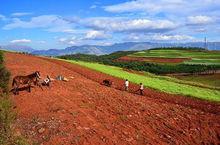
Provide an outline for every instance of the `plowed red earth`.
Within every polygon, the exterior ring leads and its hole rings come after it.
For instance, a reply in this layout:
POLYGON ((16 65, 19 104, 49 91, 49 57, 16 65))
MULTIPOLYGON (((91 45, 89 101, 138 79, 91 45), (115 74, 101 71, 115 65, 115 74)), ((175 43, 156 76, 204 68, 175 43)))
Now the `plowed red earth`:
POLYGON ((167 58, 151 57, 134 57, 124 56, 120 58, 119 57, 118 61, 135 61, 144 62, 148 62, 163 63, 181 63, 188 60, 192 60, 189 58, 167 58))
MULTIPOLYGON (((48 74, 54 78, 60 74, 67 77, 75 77, 67 82, 59 81, 53 81, 50 89, 45 87, 43 91, 37 87, 32 88, 32 92, 22 91, 17 96, 11 95, 13 101, 15 105, 18 116, 15 123, 16 133, 24 135, 33 142, 46 145, 52 145, 89 144, 115 144, 119 145, 132 144, 220 144, 220 125, 219 104, 205 102, 208 108, 203 111, 199 108, 193 107, 187 107, 187 104, 183 105, 165 99, 168 98, 176 99, 174 97, 181 98, 181 96, 175 96, 147 89, 145 91, 145 96, 141 96, 120 90, 119 86, 123 81, 79 66, 56 60, 12 53, 6 53, 6 65, 11 72, 13 76, 18 75, 24 75, 39 70, 44 78, 48 74), (116 83, 114 88, 106 87, 97 82, 106 77, 112 79, 116 83)), ((196 101, 189 99, 189 102, 193 102, 199 106, 202 101, 196 101)), ((132 84, 131 92, 138 87, 132 84)))

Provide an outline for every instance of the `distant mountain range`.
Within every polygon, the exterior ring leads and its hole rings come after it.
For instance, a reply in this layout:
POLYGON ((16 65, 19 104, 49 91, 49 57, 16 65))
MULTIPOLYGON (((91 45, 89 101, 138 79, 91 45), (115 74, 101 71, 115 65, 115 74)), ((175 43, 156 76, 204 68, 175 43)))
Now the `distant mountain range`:
MULTIPOLYGON (((31 53, 36 55, 55 56, 70 54, 80 53, 85 54, 94 54, 98 55, 107 54, 118 51, 137 50, 144 50, 152 48, 161 47, 178 47, 176 46, 185 47, 205 47, 204 42, 199 42, 179 43, 168 43, 140 42, 127 42, 123 43, 118 43, 108 46, 90 45, 74 46, 68 47, 64 49, 59 49, 39 50, 35 50, 32 48, 27 46, 23 46, 13 45, 2 46, 3 49, 8 50, 22 52, 26 52, 31 53)), ((208 49, 213 50, 220 50, 220 42, 208 42, 206 46, 207 46, 208 49)))
POLYGON ((28 46, 22 45, 6 45, 4 46, 0 46, 0 49, 12 51, 21 52, 26 52, 30 53, 36 50, 28 46))

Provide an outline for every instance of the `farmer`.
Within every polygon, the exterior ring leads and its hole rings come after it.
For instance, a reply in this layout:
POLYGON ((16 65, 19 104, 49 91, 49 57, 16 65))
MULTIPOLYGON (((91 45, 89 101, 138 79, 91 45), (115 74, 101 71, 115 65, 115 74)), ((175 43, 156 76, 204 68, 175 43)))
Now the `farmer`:
POLYGON ((44 86, 48 86, 49 87, 50 86, 50 82, 51 80, 49 76, 47 74, 47 78, 43 80, 42 85, 44 86))
POLYGON ((125 85, 124 83, 125 87, 125 91, 128 91, 129 86, 129 82, 127 78, 125 81, 125 85))
POLYGON ((140 95, 143 95, 144 87, 144 86, 141 82, 139 88, 137 91, 134 92, 140 92, 140 95))
POLYGON ((140 95, 143 95, 144 86, 141 82, 140 84, 140 89, 139 87, 140 95))

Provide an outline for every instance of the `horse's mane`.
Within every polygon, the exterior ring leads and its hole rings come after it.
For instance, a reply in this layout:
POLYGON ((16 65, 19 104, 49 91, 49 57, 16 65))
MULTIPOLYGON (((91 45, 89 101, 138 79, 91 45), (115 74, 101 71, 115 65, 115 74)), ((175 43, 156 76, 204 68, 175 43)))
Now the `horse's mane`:
POLYGON ((36 72, 33 73, 27 76, 30 78, 35 77, 36 77, 36 72))

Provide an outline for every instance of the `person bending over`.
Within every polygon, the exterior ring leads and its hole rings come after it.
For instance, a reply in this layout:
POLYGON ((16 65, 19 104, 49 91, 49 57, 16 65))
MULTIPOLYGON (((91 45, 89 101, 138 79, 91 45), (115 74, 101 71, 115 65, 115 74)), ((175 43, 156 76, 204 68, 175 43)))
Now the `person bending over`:
POLYGON ((47 74, 47 78, 44 79, 42 83, 43 86, 48 86, 49 88, 51 80, 49 76, 47 74))

